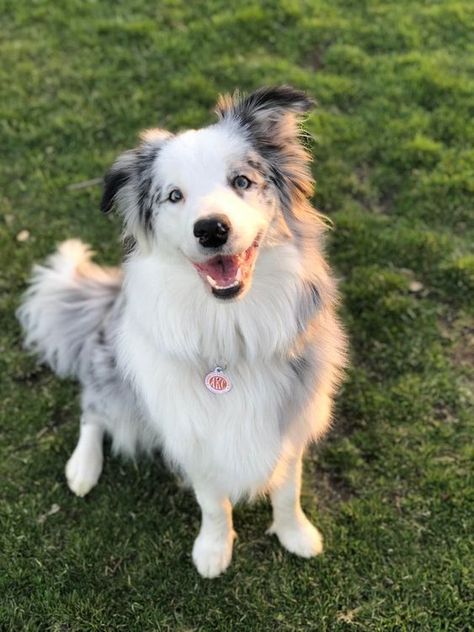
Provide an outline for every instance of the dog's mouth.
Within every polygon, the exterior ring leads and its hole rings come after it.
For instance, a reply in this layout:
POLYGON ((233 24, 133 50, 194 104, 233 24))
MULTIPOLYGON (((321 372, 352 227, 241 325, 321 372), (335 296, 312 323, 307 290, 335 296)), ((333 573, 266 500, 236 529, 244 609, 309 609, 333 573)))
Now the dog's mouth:
POLYGON ((237 255, 217 255, 202 263, 193 263, 193 265, 212 292, 215 297, 223 299, 233 298, 241 294, 250 280, 255 262, 259 243, 258 237, 247 250, 237 255))

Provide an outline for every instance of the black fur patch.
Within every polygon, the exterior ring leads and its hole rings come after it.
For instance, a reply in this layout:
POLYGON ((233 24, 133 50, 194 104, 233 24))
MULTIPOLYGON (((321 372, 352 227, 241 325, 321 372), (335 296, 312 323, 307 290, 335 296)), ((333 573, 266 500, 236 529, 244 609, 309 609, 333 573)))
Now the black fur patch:
POLYGON ((272 184, 275 186, 283 208, 288 210, 291 206, 292 202, 291 190, 282 172, 274 165, 270 163, 270 174, 269 178, 272 184))
POLYGON ((256 172, 265 179, 269 178, 268 177, 268 172, 265 168, 262 162, 255 159, 248 159, 247 162, 248 166, 256 172))
POLYGON ((296 356, 288 359, 288 364, 294 377, 293 385, 293 389, 303 389, 299 392, 303 395, 302 402, 312 392, 315 386, 315 376, 316 366, 314 352, 314 348, 310 343, 296 356))
POLYGON ((148 229, 150 222, 153 206, 153 197, 151 194, 152 178, 143 174, 141 174, 138 185, 138 195, 137 199, 139 214, 139 218, 141 225, 148 229))
POLYGON ((159 145, 145 144, 136 149, 125 153, 119 158, 106 175, 104 181, 104 191, 101 204, 101 210, 108 213, 113 207, 120 189, 126 185, 132 185, 139 214, 138 220, 146 233, 152 229, 152 219, 154 202, 159 194, 158 190, 152 188, 153 180, 153 166, 160 149, 159 145))
POLYGON ((136 240, 133 236, 129 235, 126 235, 123 240, 123 249, 124 257, 128 257, 130 255, 135 251, 136 247, 136 240))
POLYGON ((100 206, 101 211, 104 213, 109 213, 113 207, 116 195, 121 188, 129 182, 132 174, 128 170, 120 169, 115 171, 112 167, 106 174, 104 178, 104 188, 100 206))
POLYGON ((314 103, 303 91, 297 90, 290 86, 284 85, 282 86, 268 86, 260 88, 244 98, 236 94, 231 102, 229 98, 224 98, 220 100, 217 106, 217 112, 220 117, 224 118, 229 114, 238 119, 242 125, 253 126, 257 112, 268 110, 275 110, 290 111, 299 113, 303 113, 309 111, 313 107, 314 103))
POLYGON ((319 291, 317 287, 314 283, 308 283, 307 286, 308 291, 310 298, 310 303, 313 307, 314 309, 318 308, 321 304, 321 299, 319 291))
POLYGON ((298 307, 298 326, 300 331, 304 331, 307 327, 308 322, 314 317, 321 306, 321 298, 318 289, 314 283, 308 282, 304 282, 303 289, 298 307))
POLYGON ((155 146, 149 146, 145 146, 137 150, 137 158, 134 170, 136 174, 138 198, 137 199, 139 214, 139 220, 145 231, 150 231, 152 227, 152 219, 153 207, 157 191, 152 189, 153 179, 153 165, 159 152, 159 148, 155 146))
POLYGON ((297 357, 289 359, 289 364, 299 381, 303 384, 305 384, 305 379, 307 374, 310 370, 311 364, 308 359, 303 355, 297 357))

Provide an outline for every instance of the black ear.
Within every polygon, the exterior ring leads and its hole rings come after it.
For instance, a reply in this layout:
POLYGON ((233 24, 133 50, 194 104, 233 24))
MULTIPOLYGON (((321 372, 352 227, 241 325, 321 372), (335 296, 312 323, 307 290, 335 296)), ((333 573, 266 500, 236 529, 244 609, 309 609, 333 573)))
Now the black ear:
MULTIPOLYGON (((126 196, 128 204, 132 204, 137 200, 133 200, 133 194, 121 196, 126 186, 130 189, 136 189, 136 193, 143 198, 145 197, 145 185, 150 179, 149 171, 158 152, 163 143, 171 137, 171 133, 159 128, 143 130, 140 134, 141 144, 134 149, 122 153, 104 177, 104 188, 100 208, 103 213, 109 213, 121 198, 126 196)), ((124 214, 128 214, 127 209, 123 209, 124 214)))
POLYGON ((314 101, 305 93, 290 86, 277 86, 263 87, 247 96, 241 96, 237 91, 233 96, 225 95, 220 97, 216 108, 219 118, 223 119, 234 118, 243 126, 251 126, 258 120, 264 117, 274 121, 288 113, 300 115, 310 110, 314 105, 314 101))
POLYGON ((106 174, 104 178, 104 186, 103 193, 100 205, 100 210, 104 213, 109 213, 113 208, 117 194, 129 181, 132 175, 131 169, 122 168, 116 163, 106 174))
POLYGON ((312 196, 314 183, 309 165, 311 158, 309 152, 302 143, 302 134, 299 124, 300 117, 314 105, 313 100, 304 93, 289 86, 262 87, 248 96, 242 96, 237 93, 232 96, 224 96, 219 99, 217 106, 217 113, 223 124, 238 125, 254 149, 260 156, 269 174, 269 179, 278 190, 283 207, 291 208, 294 202, 312 196))

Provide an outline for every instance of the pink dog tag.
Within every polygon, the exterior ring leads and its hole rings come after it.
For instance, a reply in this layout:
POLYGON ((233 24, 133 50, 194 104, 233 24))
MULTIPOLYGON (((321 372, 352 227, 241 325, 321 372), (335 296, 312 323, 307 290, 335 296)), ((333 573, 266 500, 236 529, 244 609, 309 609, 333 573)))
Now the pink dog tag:
POLYGON ((213 371, 207 374, 205 378, 205 384, 209 391, 218 394, 229 392, 231 390, 232 386, 230 379, 225 375, 221 367, 216 367, 213 371))

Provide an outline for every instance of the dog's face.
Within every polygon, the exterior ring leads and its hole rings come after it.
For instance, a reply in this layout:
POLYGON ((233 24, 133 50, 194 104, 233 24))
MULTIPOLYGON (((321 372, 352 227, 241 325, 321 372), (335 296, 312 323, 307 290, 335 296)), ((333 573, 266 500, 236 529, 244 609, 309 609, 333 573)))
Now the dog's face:
POLYGON ((259 248, 284 235, 291 236, 291 213, 295 196, 310 195, 312 182, 307 166, 308 156, 299 143, 296 115, 308 109, 310 102, 304 94, 287 87, 262 89, 244 99, 223 97, 218 104, 219 122, 209 127, 173 135, 161 130, 149 130, 142 135, 142 143, 138 148, 121 155, 106 177, 102 209, 107 212, 116 201, 124 216, 127 229, 140 246, 173 256, 184 257, 195 270, 209 292, 219 299, 241 297, 250 286, 259 248))
POLYGON ((157 249, 171 247, 175 252, 182 253, 194 267, 210 291, 218 298, 230 298, 241 294, 249 284, 259 244, 272 222, 276 211, 276 197, 269 189, 263 177, 252 165, 252 149, 242 136, 225 126, 216 125, 196 131, 189 131, 172 138, 161 147, 153 165, 152 186, 154 199, 154 213, 153 236, 157 249))

